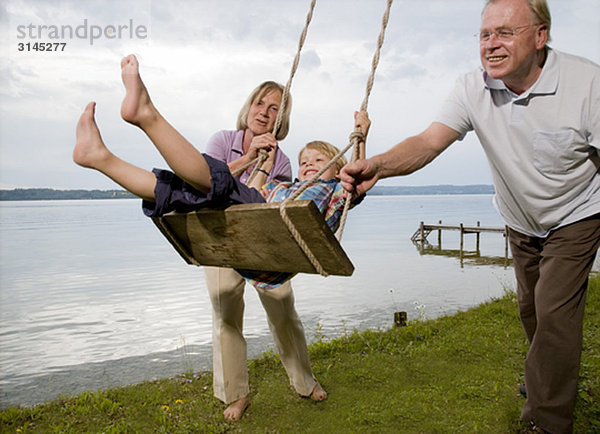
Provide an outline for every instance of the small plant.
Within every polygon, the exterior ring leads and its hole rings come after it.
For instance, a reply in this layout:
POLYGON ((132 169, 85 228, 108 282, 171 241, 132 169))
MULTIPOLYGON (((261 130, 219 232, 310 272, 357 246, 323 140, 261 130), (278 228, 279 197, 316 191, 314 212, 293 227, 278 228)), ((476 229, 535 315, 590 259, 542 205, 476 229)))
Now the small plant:
POLYGON ((418 321, 426 321, 427 317, 425 309, 426 309, 426 305, 422 304, 421 304, 417 301, 412 302, 415 306, 415 310, 417 311, 417 315, 418 315, 416 319, 418 321))
POLYGON ((317 322, 315 325, 315 330, 313 336, 313 341, 318 342, 326 340, 327 336, 324 332, 323 325, 317 322))
POLYGON ((389 290, 390 296, 391 294, 392 302, 394 307, 394 311, 398 311, 400 309, 398 309, 396 301, 394 297, 394 290, 395 289, 391 288, 389 290))
POLYGON ((192 357, 188 351, 188 346, 186 345, 186 341, 184 336, 180 336, 181 348, 180 346, 183 372, 184 372, 187 378, 191 378, 193 374, 193 366, 194 366, 193 362, 192 357))

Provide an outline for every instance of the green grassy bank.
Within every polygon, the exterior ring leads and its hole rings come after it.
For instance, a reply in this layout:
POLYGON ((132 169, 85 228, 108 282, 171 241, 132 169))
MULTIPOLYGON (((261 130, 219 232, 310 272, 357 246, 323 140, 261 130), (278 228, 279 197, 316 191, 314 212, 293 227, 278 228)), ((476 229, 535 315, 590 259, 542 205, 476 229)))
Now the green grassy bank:
MULTIPOLYGON (((241 421, 227 424, 222 417, 223 405, 213 398, 210 373, 157 381, 106 391, 85 393, 76 397, 60 399, 31 409, 11 408, 1 412, 1 432, 163 432, 176 433, 199 432, 321 432, 328 433, 349 432, 454 433, 458 432, 513 433, 519 430, 519 413, 524 400, 518 393, 527 346, 518 317, 514 293, 453 316, 427 321, 416 321, 405 327, 382 331, 355 332, 339 339, 318 342, 310 347, 315 374, 329 394, 328 401, 317 403, 298 397, 289 386, 284 371, 275 354, 268 354, 250 364, 251 404, 241 421)), ((585 319, 584 346, 576 414, 575 433, 600 432, 600 277, 592 276, 585 319)))

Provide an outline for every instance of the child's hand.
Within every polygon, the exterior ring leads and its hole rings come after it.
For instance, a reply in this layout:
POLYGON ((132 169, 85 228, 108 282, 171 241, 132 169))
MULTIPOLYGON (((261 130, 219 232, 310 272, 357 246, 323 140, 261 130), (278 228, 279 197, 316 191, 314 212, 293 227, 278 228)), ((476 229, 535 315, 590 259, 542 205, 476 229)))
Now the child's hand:
POLYGON ((366 138, 367 135, 371 124, 371 122, 366 111, 356 111, 354 115, 355 119, 355 128, 357 128, 361 131, 365 138, 366 138))
POLYGON ((370 128, 371 122, 366 111, 356 111, 354 115, 355 119, 355 129, 357 129, 362 133, 365 140, 362 140, 358 145, 358 159, 364 159, 366 155, 365 146, 365 142, 368 132, 370 128))

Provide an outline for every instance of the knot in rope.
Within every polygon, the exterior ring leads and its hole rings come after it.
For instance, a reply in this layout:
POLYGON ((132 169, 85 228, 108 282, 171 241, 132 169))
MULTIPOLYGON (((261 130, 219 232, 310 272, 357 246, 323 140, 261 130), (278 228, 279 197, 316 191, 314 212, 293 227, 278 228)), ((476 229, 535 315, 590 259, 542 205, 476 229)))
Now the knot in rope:
POLYGON ((364 134, 360 131, 353 131, 349 136, 349 141, 352 143, 358 143, 365 142, 365 138, 364 134))

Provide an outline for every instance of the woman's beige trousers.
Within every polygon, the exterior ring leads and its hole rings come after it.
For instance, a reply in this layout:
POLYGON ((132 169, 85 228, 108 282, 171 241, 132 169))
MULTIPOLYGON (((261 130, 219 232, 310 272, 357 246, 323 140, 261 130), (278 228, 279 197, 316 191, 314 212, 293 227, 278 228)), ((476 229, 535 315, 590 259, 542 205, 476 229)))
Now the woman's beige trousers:
MULTIPOLYGON (((213 384, 215 397, 226 403, 231 403, 249 394, 246 342, 243 335, 244 294, 245 280, 235 270, 226 268, 205 267, 206 280, 213 308, 213 384)), ((311 368, 303 326, 294 306, 294 296, 290 281, 272 290, 256 290, 267 315, 268 324, 281 360, 288 375, 291 384, 300 395, 309 396, 317 383, 311 368)))

